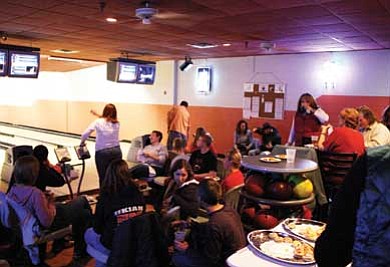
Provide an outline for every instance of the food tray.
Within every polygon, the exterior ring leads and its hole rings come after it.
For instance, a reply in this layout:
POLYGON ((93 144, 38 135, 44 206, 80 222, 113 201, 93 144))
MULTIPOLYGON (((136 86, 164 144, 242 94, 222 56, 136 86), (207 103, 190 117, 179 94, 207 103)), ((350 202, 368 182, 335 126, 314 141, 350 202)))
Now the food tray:
POLYGON ((325 223, 313 220, 304 219, 296 218, 290 218, 285 220, 282 224, 284 228, 287 231, 292 234, 301 238, 302 238, 311 242, 315 242, 324 230, 326 225, 325 223))
POLYGON ((260 254, 270 258, 277 261, 286 263, 290 264, 301 265, 310 265, 315 264, 314 253, 314 248, 309 243, 290 234, 276 231, 266 230, 256 230, 248 234, 247 238, 250 245, 254 250, 260 254))

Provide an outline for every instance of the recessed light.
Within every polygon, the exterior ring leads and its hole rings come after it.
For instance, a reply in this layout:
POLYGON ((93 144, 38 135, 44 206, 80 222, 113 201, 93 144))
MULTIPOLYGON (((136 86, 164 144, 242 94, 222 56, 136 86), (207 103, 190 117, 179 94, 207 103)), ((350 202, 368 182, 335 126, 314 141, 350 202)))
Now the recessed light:
POLYGON ((106 17, 106 21, 110 23, 114 23, 117 22, 117 19, 112 17, 108 17, 107 19, 106 17))
POLYGON ((231 46, 231 44, 229 43, 225 43, 223 44, 222 45, 222 46, 227 47, 231 46))
POLYGON ((219 45, 207 43, 196 43, 194 44, 187 44, 187 45, 195 48, 204 49, 217 47, 219 45))
POLYGON ((66 54, 71 54, 77 53, 81 52, 76 50, 60 49, 56 49, 54 50, 49 50, 52 52, 66 54))
POLYGON ((58 57, 48 56, 47 60, 48 59, 49 60, 64 61, 69 62, 82 63, 83 61, 83 60, 71 58, 66 58, 58 57))

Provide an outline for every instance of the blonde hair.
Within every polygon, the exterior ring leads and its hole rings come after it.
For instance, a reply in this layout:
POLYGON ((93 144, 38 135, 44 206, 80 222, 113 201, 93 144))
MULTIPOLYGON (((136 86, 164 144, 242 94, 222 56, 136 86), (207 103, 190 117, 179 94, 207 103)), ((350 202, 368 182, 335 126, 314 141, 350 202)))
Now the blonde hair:
POLYGON ((359 112, 354 108, 345 108, 341 110, 339 115, 340 117, 344 122, 345 126, 349 128, 356 129, 358 126, 358 122, 359 112))
POLYGON ((227 158, 234 168, 239 168, 241 165, 242 158, 241 154, 237 148, 233 148, 226 154, 227 158))

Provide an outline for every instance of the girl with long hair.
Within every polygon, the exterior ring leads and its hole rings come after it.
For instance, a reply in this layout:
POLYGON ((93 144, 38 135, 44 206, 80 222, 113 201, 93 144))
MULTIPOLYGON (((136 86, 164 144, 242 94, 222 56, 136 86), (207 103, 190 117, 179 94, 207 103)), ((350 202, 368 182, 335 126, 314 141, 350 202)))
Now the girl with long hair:
POLYGON ((95 111, 91 110, 91 113, 99 117, 91 123, 81 136, 80 146, 84 146, 85 142, 92 132, 96 131, 95 157, 95 161, 98 173, 99 179, 99 186, 102 185, 105 174, 107 167, 112 160, 122 158, 122 153, 119 144, 119 132, 120 124, 117 118, 117 111, 115 105, 111 104, 108 104, 104 107, 102 115, 97 114, 95 111))
POLYGON ((292 124, 288 141, 288 145, 292 145, 301 146, 312 143, 312 136, 318 137, 321 132, 321 126, 327 123, 329 119, 329 115, 323 110, 319 107, 312 95, 308 93, 303 93, 300 97, 298 101, 297 110, 292 124))

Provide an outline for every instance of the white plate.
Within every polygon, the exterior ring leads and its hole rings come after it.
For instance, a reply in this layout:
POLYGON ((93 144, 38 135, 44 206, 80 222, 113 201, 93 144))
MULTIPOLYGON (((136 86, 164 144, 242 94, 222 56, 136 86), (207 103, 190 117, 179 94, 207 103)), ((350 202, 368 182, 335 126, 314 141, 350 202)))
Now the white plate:
POLYGON ((274 157, 263 157, 258 160, 269 163, 277 163, 282 161, 281 159, 274 157))

